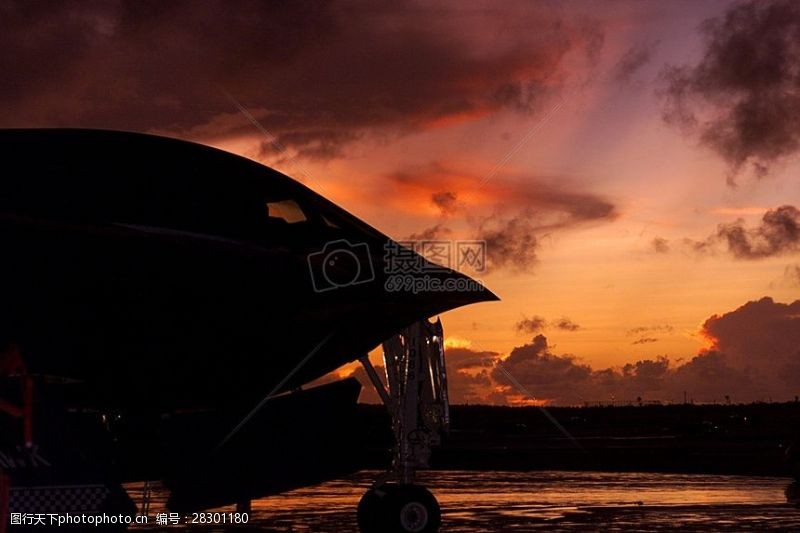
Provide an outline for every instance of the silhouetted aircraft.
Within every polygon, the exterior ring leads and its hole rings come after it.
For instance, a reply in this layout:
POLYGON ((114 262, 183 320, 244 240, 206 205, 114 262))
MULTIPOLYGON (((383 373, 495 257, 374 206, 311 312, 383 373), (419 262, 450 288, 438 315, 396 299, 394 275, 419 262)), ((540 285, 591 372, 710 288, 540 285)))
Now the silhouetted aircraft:
POLYGON ((0 156, 4 170, 0 183, 0 344, 6 355, 6 391, 15 390, 9 380, 23 374, 36 386, 36 413, 30 438, 47 462, 62 465, 59 476, 86 477, 90 471, 118 480, 164 479, 172 490, 171 507, 184 511, 237 502, 321 481, 358 468, 357 446, 352 441, 359 428, 352 411, 361 387, 353 379, 301 391, 301 386, 359 358, 411 324, 466 304, 497 299, 494 295, 453 270, 435 266, 293 179, 248 159, 205 146, 163 137, 115 131, 49 129, 45 130, 0 130, 0 156), (460 284, 461 291, 427 289, 387 291, 387 255, 393 251, 421 267, 428 279, 460 284))

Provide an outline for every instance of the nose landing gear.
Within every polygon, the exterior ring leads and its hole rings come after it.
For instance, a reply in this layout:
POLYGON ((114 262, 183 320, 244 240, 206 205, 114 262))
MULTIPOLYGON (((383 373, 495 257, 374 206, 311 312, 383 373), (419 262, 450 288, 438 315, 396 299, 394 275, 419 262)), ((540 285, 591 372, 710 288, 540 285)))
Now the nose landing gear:
POLYGON ((361 499, 358 509, 358 520, 359 528, 362 533, 433 533, 438 531, 441 523, 441 515, 439 505, 435 497, 425 488, 419 485, 409 484, 396 484, 386 483, 380 487, 368 490, 361 499))
POLYGON ((395 440, 392 468, 377 480, 362 498, 358 508, 358 522, 361 533, 436 533, 441 525, 440 507, 435 497, 423 486, 415 484, 415 472, 421 468, 428 468, 432 446, 440 444, 442 435, 449 428, 449 408, 444 351, 443 329, 439 320, 434 323, 423 320, 412 325, 383 344, 388 392, 379 379, 375 370, 366 356, 360 359, 372 383, 390 413, 395 440))

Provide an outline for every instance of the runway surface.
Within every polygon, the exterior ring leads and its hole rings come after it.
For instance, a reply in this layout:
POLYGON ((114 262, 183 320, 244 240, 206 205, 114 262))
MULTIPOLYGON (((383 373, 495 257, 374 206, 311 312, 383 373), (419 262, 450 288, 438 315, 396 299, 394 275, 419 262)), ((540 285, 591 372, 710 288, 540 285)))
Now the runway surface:
MULTIPOLYGON (((645 473, 619 473, 547 471, 543 472, 440 471, 422 473, 421 479, 439 499, 443 513, 443 533, 569 531, 601 530, 606 531, 800 531, 800 507, 787 503, 785 492, 790 480, 785 478, 645 473)), ((154 524, 156 513, 163 513, 166 493, 156 486, 149 513, 151 526, 137 526, 134 530, 201 531, 242 530, 281 533, 340 533, 356 531, 355 507, 377 472, 360 472, 354 476, 254 501, 248 525, 241 528, 191 524, 160 526, 154 524)), ((141 497, 141 483, 128 487, 137 503, 141 497)))

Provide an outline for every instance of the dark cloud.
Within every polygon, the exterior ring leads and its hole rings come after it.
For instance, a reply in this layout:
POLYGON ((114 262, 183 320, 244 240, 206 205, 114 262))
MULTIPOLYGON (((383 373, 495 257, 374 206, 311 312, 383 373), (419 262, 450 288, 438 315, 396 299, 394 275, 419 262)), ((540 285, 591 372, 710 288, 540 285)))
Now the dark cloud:
POLYGON ((619 373, 606 371, 598 372, 596 376, 601 376, 600 387, 601 399, 604 392, 606 398, 610 397, 629 402, 635 399, 663 399, 662 395, 670 376, 671 371, 669 360, 663 356, 653 360, 641 360, 634 363, 624 365, 619 373), (603 391, 603 388, 611 388, 612 390, 603 391))
POLYGON ((509 217, 497 213, 482 219, 477 226, 476 239, 486 242, 486 267, 487 271, 507 268, 516 271, 527 271, 538 262, 537 251, 539 244, 536 233, 538 229, 532 210, 526 209, 516 215, 509 217))
MULTIPOLYGON (((623 402, 638 398, 663 398, 662 392, 670 375, 669 362, 666 358, 638 361, 618 369, 595 370, 572 355, 557 355, 552 352, 544 336, 538 335, 530 343, 514 349, 506 360, 502 360, 503 368, 532 395, 541 400, 546 400, 552 403, 572 405, 587 403, 616 401, 623 402)), ((513 402, 521 393, 501 370, 496 369, 491 375, 506 395, 507 401, 513 402)))
POLYGON ((518 333, 522 333, 531 334, 540 332, 548 328, 553 328, 565 331, 576 331, 580 329, 580 325, 565 316, 548 322, 544 317, 534 315, 529 318, 525 317, 515 324, 515 328, 518 333))
POLYGON ((624 365, 622 369, 622 375, 627 377, 634 376, 646 380, 656 381, 664 377, 669 368, 669 360, 663 356, 655 360, 644 360, 631 364, 624 365))
POLYGON ((726 354, 714 351, 709 351, 698 354, 685 364, 678 367, 671 373, 670 378, 665 384, 665 392, 674 400, 681 401, 684 391, 690 401, 707 402, 720 402, 729 398, 736 402, 766 401, 770 398, 788 400, 790 396, 781 396, 780 391, 772 388, 772 383, 755 378, 745 369, 735 367, 726 354))
POLYGON ((654 51, 658 44, 658 41, 649 41, 645 42, 638 42, 631 46, 622 56, 615 66, 613 76, 616 81, 624 83, 629 82, 636 73, 651 60, 654 51))
POLYGON ((332 159, 344 155, 344 149, 346 145, 363 137, 360 133, 332 128, 320 128, 316 129, 312 128, 304 131, 293 131, 281 132, 280 137, 272 140, 266 140, 258 144, 259 148, 255 155, 257 159, 269 159, 282 162, 287 158, 287 146, 292 147, 296 155, 309 159, 322 160, 332 159))
POLYGON ((800 374, 795 372, 800 362, 800 300, 788 304, 776 303, 770 298, 766 297, 756 301, 752 301, 731 312, 710 317, 703 325, 703 332, 712 341, 714 350, 725 355, 732 367, 746 372, 756 381, 765 384, 764 389, 768 389, 773 396, 792 395, 800 393, 800 374))
POLYGON ((499 354, 495 352, 474 350, 467 347, 451 347, 446 349, 448 369, 463 370, 467 370, 487 368, 492 368, 499 354))
POLYGON ((724 245, 729 253, 738 259, 758 259, 800 252, 800 210, 790 205, 785 205, 777 208, 768 210, 763 216, 759 225, 750 228, 746 227, 744 220, 740 219, 730 223, 720 224, 716 232, 704 241, 693 241, 687 238, 685 242, 693 252, 702 253, 713 252, 718 244, 724 245))
POLYGON ((655 237, 651 242, 651 249, 653 252, 661 254, 668 253, 670 249, 669 242, 668 240, 660 237, 655 237))
POLYGON ((504 190, 504 184, 498 185, 498 195, 509 200, 498 206, 493 213, 487 216, 469 216, 475 240, 486 241, 487 271, 506 269, 519 272, 530 271, 538 262, 539 237, 553 231, 566 229, 593 222, 614 220, 617 215, 614 205, 601 197, 588 193, 578 193, 560 189, 531 180, 524 184, 517 181, 511 190, 504 190))
POLYGON ((661 325, 643 326, 636 327, 629 329, 626 333, 626 335, 631 336, 639 336, 646 333, 672 333, 674 330, 673 326, 666 324, 661 325))
POLYGON ((715 248, 718 240, 716 234, 703 241, 698 241, 688 238, 681 239, 681 244, 692 253, 702 255, 715 253, 715 248))
POLYGON ((445 216, 453 213, 457 207, 457 194, 449 191, 435 192, 431 196, 431 200, 436 207, 440 209, 442 215, 445 216))
POLYGON ((602 39, 551 5, 520 2, 504 4, 504 9, 490 9, 491 3, 463 6, 405 2, 265 2, 244 0, 233 5, 222 1, 152 3, 124 0, 119 2, 75 1, 44 3, 5 1, 0 4, 0 69, 0 126, 83 126, 166 132, 203 140, 253 132, 225 93, 242 103, 275 138, 260 148, 268 157, 279 144, 303 156, 325 158, 339 155, 343 146, 366 134, 401 134, 430 127, 447 120, 467 120, 508 108, 531 112, 567 81, 567 57, 593 61, 602 39))
MULTIPOLYGON (((567 391, 579 391, 591 379, 592 371, 588 365, 580 364, 573 356, 565 355, 556 355, 551 353, 546 339, 542 334, 535 336, 530 343, 513 349, 508 357, 502 361, 503 368, 528 391, 539 399, 547 399, 557 402, 569 403, 575 399, 572 393, 566 398, 567 391)), ((510 382, 504 372, 495 368, 492 373, 493 379, 500 384, 506 385, 510 382)), ((512 389, 508 392, 513 395, 521 392, 512 389)))
POLYGON ((529 318, 525 317, 515 324, 515 328, 518 332, 523 333, 531 334, 540 332, 547 326, 547 322, 545 318, 540 316, 535 315, 529 318))
POLYGON ((566 317, 561 317, 553 322, 552 324, 555 328, 566 331, 576 331, 580 329, 580 325, 574 322, 570 319, 566 317))
POLYGON ((389 173, 385 176, 387 179, 400 185, 418 187, 428 187, 431 191, 431 197, 441 192, 438 188, 445 184, 446 177, 459 174, 457 170, 446 165, 439 161, 431 161, 424 164, 405 165, 389 173))
POLYGON ((663 72, 665 104, 664 117, 667 122, 696 134, 702 144, 717 152, 732 168, 731 178, 747 163, 751 163, 757 176, 764 176, 772 164, 797 152, 800 146, 800 4, 792 0, 772 0, 733 4, 723 16, 706 21, 702 27, 705 38, 705 53, 697 65, 669 66, 663 72))
POLYGON ((652 336, 655 334, 669 334, 673 333, 674 329, 671 325, 666 325, 643 326, 636 327, 629 329, 626 333, 627 336, 631 336, 638 337, 630 344, 637 345, 648 344, 658 342, 660 338, 652 336))
POLYGON ((451 233, 451 230, 440 223, 424 229, 417 233, 413 233, 403 240, 410 241, 422 241, 439 240, 445 237, 451 233))
POLYGON ((490 374, 498 357, 497 353, 489 351, 479 351, 468 348, 448 348, 446 351, 449 395, 452 402, 458 404, 473 403, 489 403, 489 396, 493 393, 494 385, 491 379, 490 374))
POLYGON ((786 205, 767 211, 764 215, 759 226, 752 228, 746 228, 742 220, 727 224, 720 225, 716 236, 726 242, 730 253, 741 259, 756 259, 800 251, 800 211, 794 206, 786 205))
POLYGON ((564 188, 527 180, 527 190, 520 185, 517 193, 522 194, 522 199, 530 205, 539 206, 546 206, 550 209, 561 214, 552 221, 547 222, 543 225, 550 229, 554 229, 582 222, 606 220, 614 220, 617 216, 616 207, 608 200, 595 194, 584 192, 577 192, 564 188))

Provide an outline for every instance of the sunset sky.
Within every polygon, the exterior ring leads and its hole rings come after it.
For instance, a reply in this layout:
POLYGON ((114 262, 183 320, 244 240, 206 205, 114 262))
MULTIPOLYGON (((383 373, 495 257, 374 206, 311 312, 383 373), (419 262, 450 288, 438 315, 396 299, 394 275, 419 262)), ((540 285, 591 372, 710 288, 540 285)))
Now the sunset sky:
POLYGON ((566 404, 629 399, 683 401, 683 391, 697 401, 789 399, 800 393, 800 160, 800 4, 789 2, 386 2, 275 3, 245 2, 132 2, 32 4, 0 1, 0 127, 81 126, 145 131, 194 140, 254 158, 295 178, 396 239, 424 236, 486 240, 490 270, 476 275, 503 300, 455 310, 442 317, 449 342, 451 385, 455 402, 519 403, 523 399, 493 367, 498 358, 541 401, 566 404), (242 108, 262 126, 251 124, 242 108))

